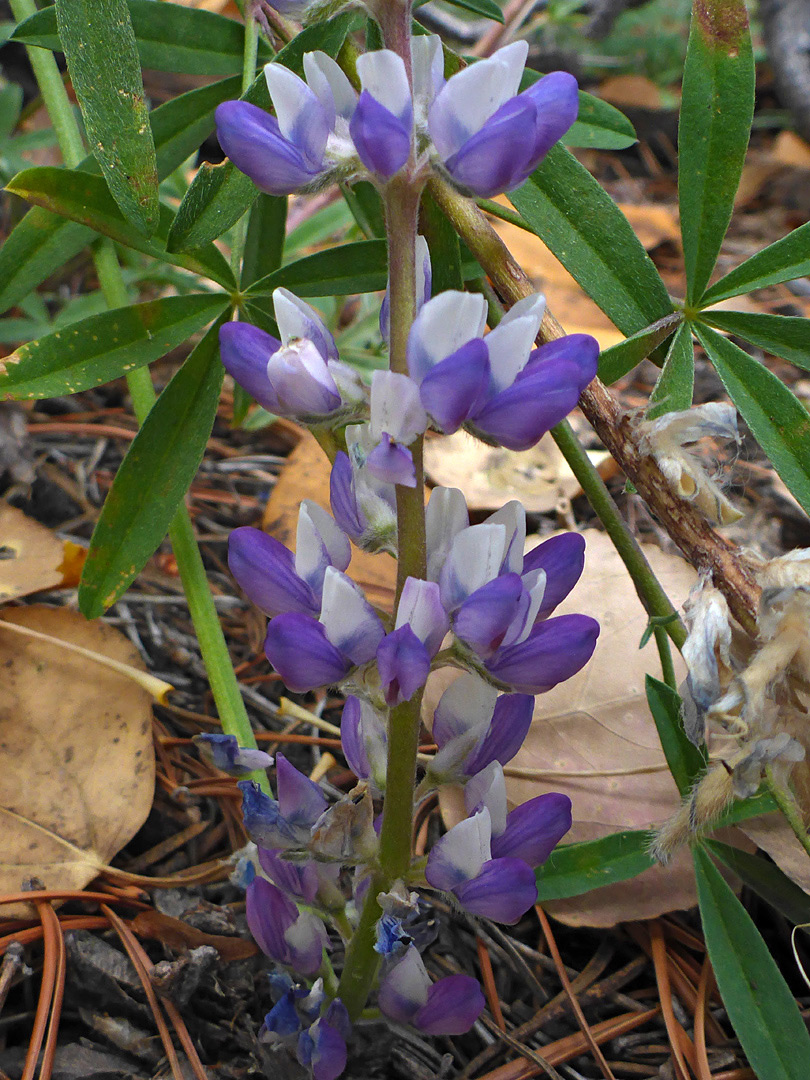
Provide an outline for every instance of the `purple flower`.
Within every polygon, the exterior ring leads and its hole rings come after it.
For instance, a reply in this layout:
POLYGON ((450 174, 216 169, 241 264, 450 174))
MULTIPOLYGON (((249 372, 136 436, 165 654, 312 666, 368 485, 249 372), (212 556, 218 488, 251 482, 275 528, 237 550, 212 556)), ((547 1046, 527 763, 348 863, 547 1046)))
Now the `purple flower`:
POLYGON ((349 766, 359 779, 371 780, 378 791, 383 791, 385 787, 387 744, 387 718, 366 701, 350 695, 345 702, 340 725, 343 751, 349 766))
POLYGON ((362 665, 373 659, 377 648, 385 633, 382 623, 355 583, 331 565, 324 572, 321 612, 319 620, 297 612, 283 613, 270 621, 265 642, 265 655, 291 691, 301 692, 340 682, 355 666, 362 665))
POLYGON ((322 1016, 313 1023, 309 1029, 301 1032, 297 1051, 298 1059, 302 1066, 310 1069, 315 1080, 335 1080, 345 1069, 347 1058, 347 1040, 352 1030, 347 1011, 340 999, 336 998, 329 1005, 322 1016))
POLYGON ((338 65, 324 53, 307 53, 304 58, 305 81, 280 64, 269 63, 264 70, 276 117, 244 101, 227 101, 216 109, 217 131, 221 146, 233 163, 263 190, 274 195, 290 194, 351 166, 356 157, 347 126, 357 102, 357 95, 338 65))
POLYGON ((418 638, 409 625, 405 624, 387 635, 381 642, 377 650, 377 665, 386 703, 391 707, 410 699, 419 687, 424 685, 430 670, 430 656, 423 642, 418 638))
POLYGON ((450 78, 438 92, 428 110, 428 125, 435 148, 447 174, 466 193, 487 197, 515 188, 533 172, 553 144, 561 138, 577 118, 578 98, 576 79, 564 72, 553 72, 519 95, 518 90, 528 50, 526 41, 518 41, 499 49, 493 56, 469 66, 450 78))
POLYGON ((371 378, 369 440, 376 444, 366 458, 367 470, 381 483, 414 487, 416 482, 413 458, 407 447, 427 428, 427 416, 420 402, 418 386, 407 376, 388 371, 375 371, 371 378))
POLYGON ((304 861, 292 861, 283 857, 283 849, 269 849, 258 847, 258 856, 261 867, 274 884, 283 890, 287 895, 311 905, 315 904, 322 908, 343 907, 343 897, 338 885, 340 870, 339 864, 322 862, 312 859, 304 861))
POLYGON ((262 750, 239 747, 236 736, 220 733, 207 733, 194 736, 192 740, 203 757, 216 768, 235 776, 242 776, 255 770, 270 768, 273 763, 273 758, 262 750))
POLYGON ((351 559, 351 548, 348 538, 329 515, 310 500, 303 500, 299 513, 295 556, 276 539, 258 529, 247 527, 236 528, 229 536, 228 553, 229 568, 240 586, 254 604, 270 617, 286 612, 294 611, 314 616, 320 612, 324 578, 328 567, 332 566, 341 571, 345 571, 351 559))
POLYGON ((381 982, 378 1001, 381 1011, 394 1020, 404 1024, 411 1024, 427 1035, 458 1035, 468 1031, 483 1011, 485 1002, 480 986, 473 977, 462 975, 447 976, 432 984, 416 947, 410 944, 403 958, 388 969, 381 982))
POLYGON ((486 305, 483 297, 447 290, 425 304, 413 324, 408 339, 408 362, 410 375, 419 386, 422 404, 438 428, 449 434, 463 425, 480 437, 518 451, 529 448, 573 409, 581 392, 595 375, 599 350, 597 341, 587 335, 571 335, 535 350, 534 344, 545 309, 545 299, 538 294, 521 300, 510 309, 495 329, 484 336, 486 305))
POLYGON ((325 811, 328 804, 320 788, 289 763, 283 754, 276 757, 276 777, 278 800, 271 799, 252 781, 243 781, 238 784, 243 796, 242 811, 246 830, 251 839, 261 848, 274 849, 305 848, 310 838, 312 827, 325 811))
POLYGON ((455 680, 442 695, 435 710, 432 731, 438 750, 428 767, 428 775, 437 782, 450 782, 479 772, 492 762, 508 763, 515 755, 524 741, 531 722, 534 702, 533 696, 518 694, 500 694, 476 674, 465 673, 455 680))
POLYGON ((324 948, 328 946, 328 939, 324 925, 318 917, 308 912, 303 912, 274 885, 262 878, 256 876, 248 886, 246 897, 246 917, 252 935, 263 952, 272 960, 291 967, 305 975, 315 975, 321 966, 324 948))
POLYGON ((376 447, 369 424, 348 426, 345 432, 349 454, 337 453, 330 477, 330 505, 336 520, 342 529, 362 549, 374 552, 385 551, 395 554, 397 537, 396 490, 394 483, 380 480, 368 465, 368 459, 376 447))
POLYGON ((485 806, 481 811, 467 818, 451 829, 434 845, 428 857, 425 874, 428 883, 439 889, 452 892, 462 907, 473 914, 508 924, 516 923, 537 900, 537 888, 534 873, 530 866, 519 858, 509 857, 491 858, 491 815, 485 806))
POLYGON ((500 651, 487 662, 487 669, 495 678, 521 693, 539 694, 570 678, 584 666, 593 654, 600 629, 597 621, 585 615, 572 614, 555 617, 536 624, 524 640, 500 651))
POLYGON ((584 565, 585 541, 581 534, 570 532, 554 536, 541 543, 524 555, 522 572, 527 573, 536 570, 543 570, 546 576, 546 588, 537 618, 544 619, 562 602, 580 578, 584 565))
POLYGON ((386 180, 391 178, 405 163, 410 155, 413 120, 413 107, 409 83, 402 58, 392 51, 384 49, 360 55, 357 61, 357 69, 361 82, 362 92, 349 124, 349 130, 359 157, 369 171, 386 180))
POLYGON ((364 399, 364 392, 356 373, 339 362, 335 341, 317 311, 285 289, 278 288, 273 293, 274 310, 281 337, 280 341, 249 323, 229 322, 220 329, 221 359, 228 373, 266 409, 279 415, 315 420, 338 413, 344 420, 360 407, 364 399))

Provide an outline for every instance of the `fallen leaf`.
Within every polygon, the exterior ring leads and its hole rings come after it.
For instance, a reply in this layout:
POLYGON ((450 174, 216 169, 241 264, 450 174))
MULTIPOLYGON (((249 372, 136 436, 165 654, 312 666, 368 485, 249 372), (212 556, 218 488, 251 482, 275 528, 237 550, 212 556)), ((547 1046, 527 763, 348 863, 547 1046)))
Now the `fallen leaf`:
POLYGON ((217 935, 204 932, 183 921, 152 909, 140 911, 130 924, 131 928, 139 937, 157 940, 176 951, 183 951, 203 946, 210 946, 216 949, 225 963, 247 958, 256 954, 259 950, 255 942, 235 936, 217 935))
POLYGON ((0 500, 0 603, 46 590, 66 587, 78 583, 85 554, 84 549, 71 542, 58 539, 50 530, 7 503, 0 500))
POLYGON ((599 97, 619 108, 637 108, 655 110, 671 107, 672 98, 679 96, 670 90, 664 92, 657 84, 647 77, 639 75, 618 75, 607 78, 600 83, 598 90, 599 97))
MULTIPOLYGON (((473 510, 495 510, 511 499, 518 499, 529 513, 545 513, 565 507, 581 488, 552 437, 546 434, 531 450, 516 452, 500 447, 489 447, 461 430, 450 436, 426 440, 424 454, 426 474, 434 484, 458 488, 463 491, 469 508, 473 510)), ((607 455, 605 451, 589 455, 597 466, 607 455)))
MULTIPOLYGON (((311 434, 305 433, 288 457, 277 482, 270 493, 262 522, 262 528, 294 551, 299 507, 303 499, 310 499, 328 511, 330 507, 329 496, 330 464, 323 450, 311 434)), ((364 590, 369 601, 374 605, 389 610, 393 603, 396 581, 396 561, 388 554, 370 554, 354 548, 348 573, 364 590)))
MULTIPOLYGON (((151 694, 127 677, 59 647, 3 632, 3 621, 21 625, 143 669, 139 654, 122 634, 101 622, 88 622, 76 612, 40 605, 5 610, 0 621, 0 666, 4 672, 0 696, 0 819, 3 841, 0 857, 0 893, 17 893, 34 879, 40 888, 82 889, 138 831, 151 809, 154 787, 151 694)), ((3 910, 10 917, 31 915, 27 904, 3 910)))
POLYGON ((776 137, 771 148, 771 152, 776 161, 781 164, 804 169, 810 169, 810 144, 794 132, 787 130, 783 130, 776 137))

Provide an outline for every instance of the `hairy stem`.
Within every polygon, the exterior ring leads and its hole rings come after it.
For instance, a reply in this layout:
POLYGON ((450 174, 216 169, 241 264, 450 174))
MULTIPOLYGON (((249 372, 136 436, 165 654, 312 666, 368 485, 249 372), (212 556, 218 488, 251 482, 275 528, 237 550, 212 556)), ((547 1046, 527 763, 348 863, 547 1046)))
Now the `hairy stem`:
MULTIPOLYGON (((225 732, 235 735, 241 745, 252 748, 257 745, 244 705, 211 593, 187 508, 183 505, 177 512, 169 528, 169 533, 220 719, 225 732)), ((72 169, 84 159, 85 152, 78 126, 55 60, 50 52, 35 48, 27 48, 44 102, 55 129, 65 164, 72 169)), ((127 306, 129 300, 114 245, 110 240, 103 240, 93 255, 101 289, 110 308, 127 306)), ((143 423, 156 399, 148 369, 141 368, 127 374, 127 383, 138 423, 143 423)), ((35 0, 11 0, 12 13, 19 21, 36 13, 35 0)), ((251 775, 266 791, 270 791, 266 774, 260 771, 251 775)))
POLYGON ((780 811, 807 854, 810 855, 810 837, 804 823, 798 803, 789 788, 776 780, 772 766, 768 765, 765 771, 767 786, 774 799, 780 811))

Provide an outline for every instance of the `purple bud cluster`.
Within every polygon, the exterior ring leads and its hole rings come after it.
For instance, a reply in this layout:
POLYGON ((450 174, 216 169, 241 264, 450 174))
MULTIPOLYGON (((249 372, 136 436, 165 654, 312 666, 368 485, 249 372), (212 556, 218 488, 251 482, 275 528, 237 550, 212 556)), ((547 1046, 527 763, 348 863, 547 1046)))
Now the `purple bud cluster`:
MULTIPOLYGON (((509 811, 503 770, 522 745, 532 720, 534 697, 579 672, 594 650, 600 627, 586 615, 553 613, 583 572, 584 542, 575 532, 552 537, 526 553, 526 516, 514 501, 473 525, 461 490, 434 488, 425 512, 425 573, 405 579, 391 615, 376 610, 347 573, 355 547, 398 554, 398 494, 420 484, 418 447, 425 431, 465 431, 489 443, 524 451, 566 416, 596 372, 598 343, 580 334, 535 347, 545 306, 542 295, 527 296, 487 331, 488 306, 481 296, 449 290, 431 298, 431 264, 425 238, 415 237, 414 316, 398 371, 376 371, 367 386, 339 357, 335 340, 317 311, 283 288, 272 294, 279 338, 239 321, 221 329, 221 355, 227 372, 267 410, 331 433, 338 447, 330 478, 330 513, 307 499, 301 503, 294 552, 258 528, 238 528, 229 537, 228 566, 243 592, 269 619, 263 650, 290 691, 304 692, 336 685, 346 695, 341 724, 342 751, 359 784, 334 802, 281 755, 276 757, 276 798, 248 779, 240 782, 246 830, 258 849, 247 875, 247 922, 263 953, 287 974, 272 976, 274 1004, 261 1031, 266 1043, 288 1045, 317 1080, 335 1079, 345 1068, 350 1023, 329 963, 330 927, 349 945, 369 896, 383 911, 375 926, 376 1002, 384 1016, 428 1034, 457 1035, 469 1029, 485 1006, 481 988, 466 974, 431 980, 417 947, 418 896, 410 887, 439 891, 468 914, 514 924, 537 902, 536 871, 571 826, 571 805, 564 795, 545 794, 509 811), (430 672, 449 665, 459 670, 426 720, 436 745, 415 791, 417 802, 447 784, 463 788, 466 815, 396 882, 380 876, 380 806, 386 796, 391 719, 402 706, 413 717, 430 672)), ((422 35, 411 40, 410 79, 403 58, 384 48, 358 58, 359 94, 334 60, 319 51, 303 56, 304 80, 276 63, 264 69, 276 116, 241 101, 220 105, 216 118, 221 145, 239 168, 272 195, 312 189, 329 181, 368 178, 383 190, 399 174, 418 191, 433 169, 468 194, 488 196, 520 185, 577 117, 577 83, 565 73, 552 73, 519 94, 528 47, 519 41, 445 80, 440 39, 422 35)), ((201 741, 216 766, 238 776, 273 761, 213 735, 201 741)), ((382 337, 390 338, 392 303, 387 291, 379 314, 382 337)))

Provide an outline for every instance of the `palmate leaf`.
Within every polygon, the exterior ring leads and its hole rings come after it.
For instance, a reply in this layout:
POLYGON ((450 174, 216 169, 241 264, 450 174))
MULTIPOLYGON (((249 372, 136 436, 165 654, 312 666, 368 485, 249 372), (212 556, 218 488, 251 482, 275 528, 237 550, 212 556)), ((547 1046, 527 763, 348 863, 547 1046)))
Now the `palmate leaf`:
POLYGON ((761 856, 744 851, 714 839, 707 839, 702 843, 711 853, 738 876, 744 883, 794 924, 810 924, 810 896, 782 872, 776 864, 761 856))
POLYGON ((546 862, 537 872, 539 902, 561 899, 579 895, 601 887, 630 879, 650 868, 654 863, 649 854, 650 832, 643 830, 631 830, 612 834, 597 840, 559 846, 554 849, 546 862))
POLYGON ((793 394, 773 373, 743 350, 707 326, 695 324, 694 331, 721 379, 731 399, 779 474, 806 512, 810 514, 810 414, 793 394))
MULTIPOLYGON (((97 236, 94 230, 35 206, 25 214, 0 247, 0 314, 21 301, 44 280, 77 254, 97 236)), ((240 78, 232 78, 188 92, 160 106, 149 114, 156 148, 159 180, 165 178, 185 160, 214 129, 214 109, 221 102, 239 93, 240 78)), ((83 171, 99 173, 99 168, 94 158, 87 158, 79 167, 83 171)))
POLYGON ((753 114, 755 73, 745 0, 695 0, 683 81, 678 143, 679 159, 679 207, 687 281, 687 304, 697 303, 706 288, 729 222, 746 152, 753 114))
POLYGON ((668 412, 688 409, 692 405, 694 385, 694 350, 690 325, 684 323, 679 328, 670 343, 660 375, 650 397, 650 406, 646 413, 646 419, 651 420, 668 412))
POLYGON ((377 291, 385 288, 387 281, 387 259, 385 240, 369 240, 347 244, 310 255, 282 267, 254 283, 247 291, 248 298, 255 303, 259 297, 269 295, 276 287, 286 287, 301 297, 341 295, 377 291))
POLYGON ((527 182, 508 195, 509 199, 534 233, 540 237, 583 289, 627 337, 673 313, 673 306, 664 283, 626 218, 603 188, 567 150, 557 144, 527 182))
POLYGON ((233 274, 226 259, 212 243, 195 250, 192 254, 178 255, 167 253, 165 245, 175 214, 166 206, 160 205, 159 227, 152 239, 147 239, 124 218, 102 177, 81 171, 52 167, 39 167, 25 170, 11 180, 6 189, 34 204, 88 226, 120 243, 165 262, 181 266, 231 289, 235 284, 233 274))
POLYGON ((159 397, 133 441, 109 491, 91 541, 79 589, 79 607, 87 618, 99 617, 124 592, 163 539, 199 466, 216 414, 224 372, 220 362, 218 334, 224 315, 212 326, 159 397))
POLYGON ((701 307, 731 297, 810 274, 810 221, 785 237, 752 256, 710 287, 701 299, 701 307))
POLYGON ((704 311, 700 318, 710 325, 745 339, 768 352, 788 360, 806 370, 810 370, 810 320, 805 318, 757 313, 726 311, 704 311))
POLYGON ((108 311, 88 318, 22 346, 0 361, 0 397, 33 400, 81 392, 117 378, 164 355, 221 314, 229 300, 224 295, 201 294, 184 297, 167 297, 108 311))
POLYGON ((651 355, 657 347, 670 338, 682 323, 683 317, 680 312, 673 312, 623 341, 601 352, 599 360, 598 376, 606 385, 610 385, 628 372, 640 362, 651 355))
POLYGON ((703 931, 709 955, 725 1008, 758 1080, 805 1080, 810 1059, 810 1037, 793 996, 755 925, 704 849, 698 846, 693 851, 703 931))
POLYGON ((89 143, 107 181, 111 193, 126 219, 144 236, 151 236, 159 225, 158 181, 155 149, 149 122, 135 37, 126 0, 56 0, 56 17, 72 83, 80 105, 89 143))

